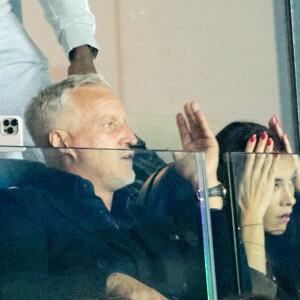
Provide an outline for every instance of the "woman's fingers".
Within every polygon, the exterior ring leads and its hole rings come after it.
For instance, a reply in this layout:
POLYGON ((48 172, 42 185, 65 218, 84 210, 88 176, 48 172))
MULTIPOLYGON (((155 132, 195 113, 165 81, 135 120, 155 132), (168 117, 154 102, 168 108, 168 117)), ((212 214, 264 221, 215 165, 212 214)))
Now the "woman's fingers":
POLYGON ((256 145, 257 139, 256 135, 254 134, 248 141, 246 147, 245 152, 250 153, 251 153, 253 154, 248 154, 247 156, 244 173, 244 177, 247 178, 251 177, 255 160, 255 155, 252 152, 254 151, 256 145))
POLYGON ((274 142, 272 138, 270 136, 267 140, 265 151, 265 153, 273 153, 274 146, 274 142))
POLYGON ((265 149, 267 144, 268 136, 266 131, 265 130, 259 139, 256 147, 255 152, 260 153, 266 152, 265 151, 265 149))
POLYGON ((285 148, 286 152, 289 153, 293 153, 292 148, 289 141, 287 134, 286 132, 285 134, 283 134, 282 138, 285 148))
POLYGON ((283 131, 280 123, 276 115, 273 116, 274 120, 274 128, 279 138, 282 138, 283 134, 283 131))
POLYGON ((253 175, 255 178, 259 178, 260 174, 261 174, 265 159, 265 153, 266 147, 271 147, 270 143, 270 141, 268 138, 267 132, 265 130, 258 141, 255 151, 255 153, 258 153, 255 156, 255 162, 253 168, 253 175))
POLYGON ((272 187, 274 187, 275 178, 275 174, 277 167, 279 159, 280 159, 278 155, 274 154, 276 155, 269 154, 268 156, 270 161, 270 163, 267 169, 269 171, 267 175, 268 177, 268 179, 272 187))
POLYGON ((248 141, 246 145, 245 152, 253 152, 255 148, 257 140, 257 138, 256 134, 253 134, 251 138, 248 141))
POLYGON ((255 134, 251 137, 247 143, 246 147, 245 152, 253 152, 255 148, 255 153, 260 153, 262 154, 252 155, 248 155, 245 168, 245 176, 249 176, 251 172, 253 172, 252 176, 259 176, 259 175, 262 170, 260 169, 264 168, 265 156, 263 153, 272 153, 273 151, 274 142, 273 142, 272 138, 268 138, 268 136, 266 132, 264 132, 260 138, 257 143, 257 137, 255 134))
POLYGON ((255 162, 253 168, 253 177, 256 179, 260 178, 263 170, 262 171, 266 157, 266 154, 264 153, 256 153, 255 156, 255 162))
POLYGON ((282 139, 283 133, 280 122, 279 121, 276 115, 273 115, 269 121, 269 130, 270 130, 272 134, 275 139, 280 140, 282 139))
MULTIPOLYGON (((263 180, 269 180, 270 178, 274 173, 276 163, 277 159, 276 160, 277 156, 276 155, 269 153, 270 154, 265 154, 265 157, 264 164, 261 171, 261 176, 263 180)), ((274 180, 272 180, 272 185, 274 184, 274 180)))

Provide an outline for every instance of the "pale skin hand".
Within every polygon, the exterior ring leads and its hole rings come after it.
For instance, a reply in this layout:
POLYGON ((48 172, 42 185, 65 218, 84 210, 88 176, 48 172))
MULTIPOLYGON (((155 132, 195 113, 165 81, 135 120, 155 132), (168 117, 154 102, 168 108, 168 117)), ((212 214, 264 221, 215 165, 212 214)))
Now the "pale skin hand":
MULTIPOLYGON (((249 222, 253 219, 255 223, 262 222, 266 211, 269 205, 274 187, 274 173, 276 164, 273 155, 259 154, 261 155, 248 155, 243 177, 240 188, 239 199, 239 204, 242 212, 243 222, 245 223, 249 222)), ((249 140, 246 146, 245 152, 253 152, 257 144, 255 152, 258 153, 272 153, 273 149, 273 142, 270 138, 269 141, 270 145, 267 145, 268 141, 267 134, 264 140, 261 137, 257 143, 256 136, 253 142, 249 140)))
MULTIPOLYGON (((284 148, 285 152, 290 154, 294 152, 293 151, 288 138, 287 133, 284 133, 282 129, 281 125, 278 119, 274 114, 270 119, 269 122, 269 128, 278 141, 279 142, 281 142, 284 146, 284 148)), ((295 188, 298 191, 300 191, 300 163, 298 155, 293 155, 294 161, 295 162, 296 174, 294 182, 295 188)))
POLYGON ((106 299, 118 299, 141 300, 169 300, 162 295, 154 289, 149 287, 132 277, 122 273, 112 273, 108 278, 106 284, 106 299))
MULTIPOLYGON (((209 127, 204 115, 200 112, 198 104, 195 102, 185 103, 184 110, 187 122, 181 113, 177 114, 177 125, 179 130, 183 151, 201 151, 205 152, 206 158, 206 167, 208 188, 218 185, 220 183, 217 178, 217 171, 219 155, 219 148, 218 143, 213 133, 209 127)), ((183 155, 178 153, 174 154, 175 160, 175 166, 180 173, 187 179, 191 181, 196 191, 198 189, 198 185, 196 163, 194 154, 183 155)), ((223 202, 221 197, 210 198, 210 207, 212 208, 221 209, 223 206, 223 202)))
POLYGON ((93 57, 89 46, 87 45, 83 45, 74 49, 75 51, 74 58, 70 65, 68 69, 68 75, 76 75, 74 74, 83 75, 93 73, 97 73, 93 62, 93 57))
POLYGON ((262 154, 256 155, 248 155, 243 178, 240 186, 239 201, 239 205, 241 209, 241 229, 249 266, 254 269, 266 274, 265 236, 264 238, 264 234, 263 219, 270 202, 274 187, 276 163, 276 158, 272 155, 266 155, 262 152, 269 153, 273 152, 273 141, 266 136, 263 140, 261 137, 257 143, 256 136, 253 136, 251 140, 248 141, 245 151, 248 152, 253 152, 256 144, 257 146, 255 152, 262 154))

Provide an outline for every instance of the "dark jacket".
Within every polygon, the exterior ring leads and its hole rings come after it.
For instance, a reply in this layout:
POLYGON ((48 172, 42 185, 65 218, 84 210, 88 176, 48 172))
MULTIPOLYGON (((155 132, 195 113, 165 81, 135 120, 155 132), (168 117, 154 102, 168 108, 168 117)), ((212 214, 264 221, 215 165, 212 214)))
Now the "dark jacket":
POLYGON ((22 286, 23 299, 29 294, 28 299, 36 299, 29 293, 33 291, 37 299, 60 299, 68 299, 84 297, 103 297, 106 279, 113 272, 121 272, 132 276, 167 296, 190 299, 205 298, 206 292, 204 263, 202 247, 192 247, 177 235, 170 218, 164 215, 155 214, 150 210, 140 206, 132 206, 116 218, 109 213, 100 198, 95 196, 92 184, 78 176, 52 169, 45 169, 45 172, 25 178, 23 183, 11 190, 0 190, 1 202, 0 212, 1 228, 1 240, 5 241, 0 260, 2 293, 17 293, 16 286, 22 286))

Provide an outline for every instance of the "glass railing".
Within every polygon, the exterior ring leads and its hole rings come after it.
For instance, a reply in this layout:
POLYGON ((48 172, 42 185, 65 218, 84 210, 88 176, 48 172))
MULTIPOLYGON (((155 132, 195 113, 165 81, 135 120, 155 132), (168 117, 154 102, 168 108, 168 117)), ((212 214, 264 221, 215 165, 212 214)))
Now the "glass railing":
POLYGON ((0 158, 0 222, 1 246, 0 265, 2 299, 80 299, 129 299, 133 290, 140 293, 143 288, 154 297, 158 293, 169 299, 215 299, 237 293, 236 265, 229 254, 233 253, 231 235, 223 210, 211 210, 209 206, 205 172, 205 155, 201 153, 164 151, 62 148, 40 149, 33 147, 1 147, 0 158))
MULTIPOLYGON (((230 193, 228 206, 231 211, 235 245, 242 245, 246 253, 248 264, 251 269, 252 285, 255 293, 264 294, 273 289, 273 293, 277 293, 278 299, 299 299, 300 283, 300 212, 299 193, 300 189, 299 162, 299 154, 266 154, 226 153, 219 167, 219 177, 227 187, 230 193)), ((243 291, 243 257, 240 251, 241 247, 235 247, 235 255, 239 268, 238 276, 239 290, 243 291)))
POLYGON ((140 150, 76 149, 72 148, 40 149, 33 147, 3 147, 0 153, 0 252, 0 286, 2 299, 105 299, 133 298, 131 293, 145 291, 155 298, 158 293, 169 299, 236 299, 231 297, 248 294, 275 296, 279 299, 297 299, 299 291, 299 197, 299 156, 284 154, 256 154, 234 153, 226 154, 220 163, 218 177, 228 191, 222 209, 212 209, 212 198, 208 201, 204 153, 140 150))

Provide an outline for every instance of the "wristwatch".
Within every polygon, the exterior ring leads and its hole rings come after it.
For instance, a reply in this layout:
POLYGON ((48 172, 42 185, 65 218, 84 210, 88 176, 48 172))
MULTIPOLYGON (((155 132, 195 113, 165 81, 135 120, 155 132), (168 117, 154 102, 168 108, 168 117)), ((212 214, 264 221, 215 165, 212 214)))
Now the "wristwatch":
MULTIPOLYGON (((209 188, 208 189, 208 198, 214 197, 218 197, 218 196, 223 198, 224 199, 226 197, 227 191, 225 187, 220 183, 219 185, 209 188)), ((202 190, 198 190, 197 193, 198 200, 203 201, 204 199, 204 191, 202 190)))
POLYGON ((219 185, 209 188, 208 189, 208 196, 209 198, 212 197, 220 196, 221 197, 224 199, 226 197, 227 191, 225 187, 220 183, 219 185))

